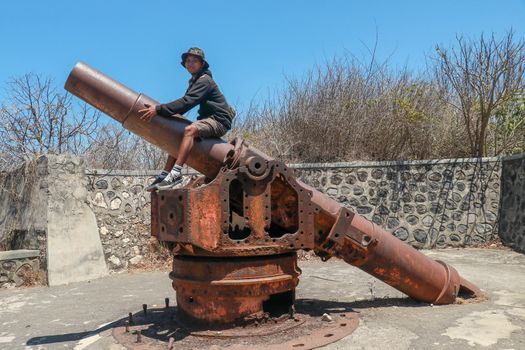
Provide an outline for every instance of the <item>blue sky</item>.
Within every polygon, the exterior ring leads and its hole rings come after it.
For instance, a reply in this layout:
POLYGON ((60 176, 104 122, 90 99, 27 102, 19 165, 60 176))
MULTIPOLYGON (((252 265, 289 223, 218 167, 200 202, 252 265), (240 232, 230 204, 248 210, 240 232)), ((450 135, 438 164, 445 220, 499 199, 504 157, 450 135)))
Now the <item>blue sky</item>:
MULTIPOLYGON (((135 90, 145 93, 162 102, 167 102, 181 96, 186 88, 188 75, 180 65, 180 53, 192 46, 202 47, 206 53, 216 80, 231 104, 242 112, 252 100, 259 100, 282 85, 285 75, 297 77, 327 58, 348 53, 362 57, 373 44, 378 33, 378 59, 390 58, 392 63, 418 70, 425 66, 425 57, 437 43, 446 44, 453 42, 456 33, 477 37, 482 31, 503 33, 512 26, 519 37, 525 37, 525 0, 495 1, 420 1, 281 0, 187 1, 169 0, 147 1, 94 0, 84 1, 34 1, 19 0, 2 2, 0 14, 0 87, 11 77, 33 72, 54 78, 60 88, 76 61, 82 60, 135 90)), ((6 94, 0 91, 0 103, 6 94)))

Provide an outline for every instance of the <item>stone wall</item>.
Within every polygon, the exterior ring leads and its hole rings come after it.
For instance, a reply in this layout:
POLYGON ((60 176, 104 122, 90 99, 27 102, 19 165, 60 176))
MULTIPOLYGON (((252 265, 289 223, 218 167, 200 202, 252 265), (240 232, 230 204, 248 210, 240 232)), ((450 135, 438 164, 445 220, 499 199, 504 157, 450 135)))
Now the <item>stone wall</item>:
POLYGON ((504 158, 502 170, 502 183, 501 206, 499 224, 499 230, 502 241, 507 245, 521 252, 525 252, 525 154, 518 155, 504 158))
MULTIPOLYGON (((39 258, 38 265, 34 263, 30 266, 38 266, 45 270, 47 263, 46 228, 47 206, 34 204, 46 203, 47 177, 48 173, 47 158, 41 157, 26 163, 21 167, 11 172, 0 172, 0 251, 17 250, 26 250, 39 251, 39 258)), ((17 272, 21 266, 19 261, 2 261, 2 286, 8 286, 12 284, 18 284, 17 272)))
POLYGON ((0 251, 0 288, 4 288, 17 287, 23 284, 34 282, 38 277, 40 271, 39 250, 12 250, 8 251, 0 251))
POLYGON ((87 179, 82 158, 69 155, 50 155, 40 157, 9 173, 0 174, 0 250, 13 251, 27 249, 40 251, 40 266, 46 270, 48 283, 54 285, 87 280, 105 275, 108 271, 103 254, 94 214, 87 202, 87 179))
MULTIPOLYGON (((148 243, 150 238, 150 194, 144 190, 153 180, 160 171, 100 170, 87 170, 88 184, 88 201, 97 218, 97 222, 105 257, 109 268, 114 271, 126 269, 130 265, 135 265, 141 263, 144 256, 148 255, 150 247, 148 243)), ((185 176, 185 181, 189 180, 190 176, 185 176)))
MULTIPOLYGON (((501 161, 497 158, 399 162, 366 162, 293 165, 299 178, 391 232, 400 239, 418 248, 454 247, 475 246, 494 239, 498 232, 497 222, 499 209, 501 161)), ((139 263, 148 252, 149 247, 150 201, 149 194, 144 189, 158 172, 154 171, 88 170, 88 200, 96 216, 106 260, 111 270, 126 269, 129 265, 139 263)))
POLYGON ((97 218, 97 223, 105 257, 110 270, 119 270, 127 268, 129 263, 137 263, 141 261, 148 246, 150 215, 150 200, 149 193, 143 190, 156 172, 123 171, 93 170, 88 172, 88 201, 97 218))
MULTIPOLYGON (((522 213, 525 208, 525 154, 517 157, 403 162, 363 162, 293 165, 299 178, 379 225, 400 239, 418 248, 476 246, 492 240, 500 233, 504 241, 517 249, 523 249, 525 230, 525 217, 522 213)), ((150 250, 150 196, 144 189, 153 179, 158 171, 85 170, 81 159, 69 156, 50 156, 40 158, 9 174, 0 174, 0 249, 39 249, 41 253, 41 266, 50 266, 48 247, 52 247, 60 255, 54 255, 57 270, 62 268, 64 259, 77 259, 72 255, 61 258, 60 254, 90 247, 83 256, 82 264, 98 261, 97 244, 109 269, 113 271, 125 270, 131 265, 140 263, 150 250)), ((197 174, 186 172, 185 180, 197 174)))
POLYGON ((39 249, 43 250, 43 260, 45 260, 45 233, 47 213, 47 206, 34 204, 46 202, 47 177, 48 173, 48 163, 46 157, 40 157, 11 172, 0 172, 0 244, 1 250, 27 249, 34 250, 39 249))
POLYGON ((482 159, 463 159, 428 161, 396 162, 362 162, 333 164, 297 165, 296 171, 302 180, 323 192, 392 233, 400 239, 418 248, 433 248, 475 246, 494 239, 498 232, 497 222, 499 209, 501 160, 497 158, 484 158, 482 159))

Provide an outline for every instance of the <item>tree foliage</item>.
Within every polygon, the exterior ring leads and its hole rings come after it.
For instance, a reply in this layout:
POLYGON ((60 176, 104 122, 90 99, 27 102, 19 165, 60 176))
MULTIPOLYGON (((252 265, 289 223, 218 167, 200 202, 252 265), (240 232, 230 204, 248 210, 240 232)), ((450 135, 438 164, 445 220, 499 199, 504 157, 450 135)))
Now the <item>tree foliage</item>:
MULTIPOLYGON (((479 39, 467 39, 462 36, 457 37, 456 45, 448 49, 438 45, 436 49, 436 58, 435 75, 436 79, 447 92, 447 99, 450 105, 456 109, 463 119, 471 155, 480 157, 489 154, 487 148, 487 136, 492 123, 506 124, 504 120, 498 120, 509 105, 513 104, 516 98, 523 90, 525 75, 525 41, 521 39, 516 41, 514 33, 510 31, 501 39, 497 38, 495 34, 489 36, 481 35, 479 39)), ((496 152, 499 153, 503 150, 496 147, 496 152)), ((498 127, 497 131, 507 132, 498 127)))

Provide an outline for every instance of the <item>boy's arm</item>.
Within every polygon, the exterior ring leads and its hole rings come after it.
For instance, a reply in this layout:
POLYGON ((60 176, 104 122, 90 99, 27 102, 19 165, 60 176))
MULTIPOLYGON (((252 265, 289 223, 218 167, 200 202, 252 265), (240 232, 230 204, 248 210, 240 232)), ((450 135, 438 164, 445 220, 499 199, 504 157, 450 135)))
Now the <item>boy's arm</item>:
POLYGON ((190 88, 183 97, 171 102, 165 104, 161 104, 156 106, 156 111, 158 115, 169 117, 175 114, 183 114, 201 102, 206 96, 211 86, 208 76, 201 76, 190 88))

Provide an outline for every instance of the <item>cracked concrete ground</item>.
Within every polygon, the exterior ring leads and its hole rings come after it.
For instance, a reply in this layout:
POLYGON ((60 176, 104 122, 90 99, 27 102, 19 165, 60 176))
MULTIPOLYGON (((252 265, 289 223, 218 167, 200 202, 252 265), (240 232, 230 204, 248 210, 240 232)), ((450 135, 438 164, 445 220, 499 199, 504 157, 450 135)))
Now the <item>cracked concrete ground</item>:
MULTIPOLYGON (((477 284, 489 296, 485 302, 435 306, 414 302, 399 292, 344 262, 334 260, 324 263, 319 260, 300 262, 303 272, 296 297, 335 301, 349 306, 359 313, 360 325, 353 334, 324 348, 332 350, 341 349, 446 349, 525 349, 525 255, 507 250, 477 249, 448 249, 423 252, 432 258, 444 260, 454 266, 464 277, 477 284)), ((0 349, 121 349, 111 336, 112 323, 132 312, 141 311, 141 305, 147 303, 150 307, 163 306, 165 296, 174 301, 174 294, 165 271, 133 274, 119 274, 91 281, 49 288, 43 287, 0 291, 0 349)))

